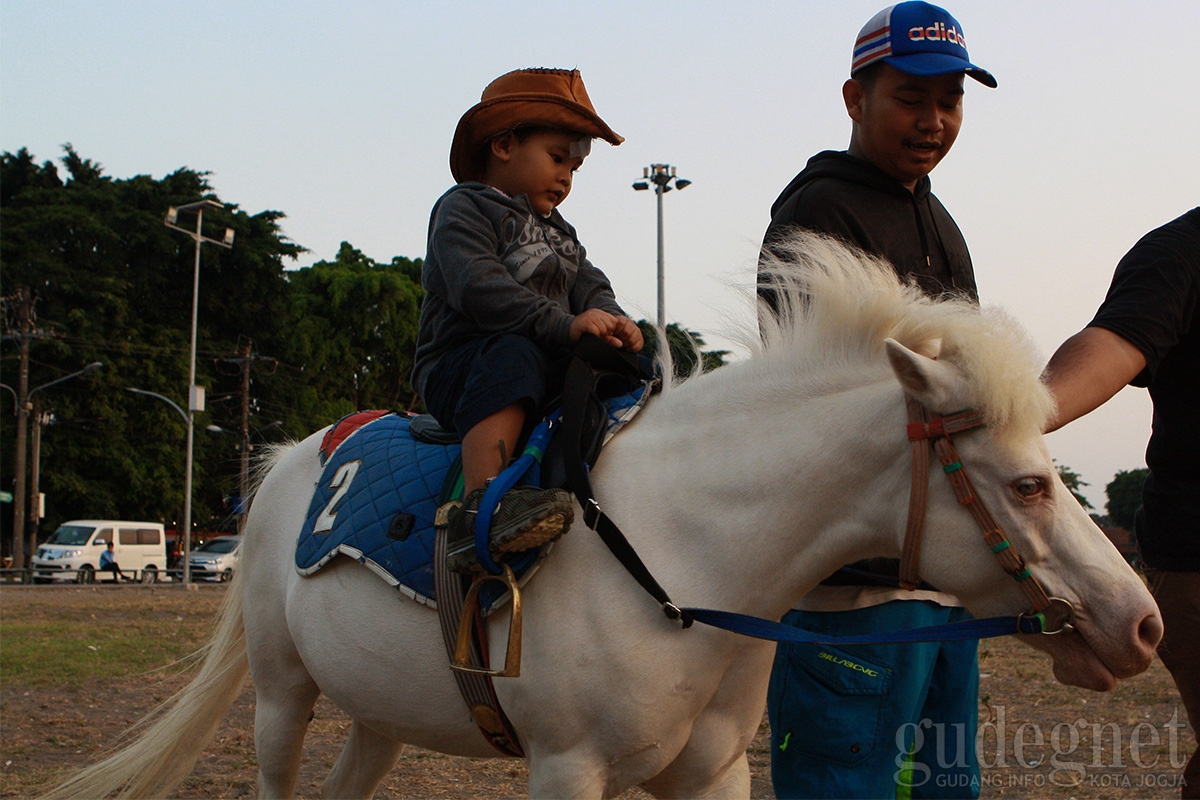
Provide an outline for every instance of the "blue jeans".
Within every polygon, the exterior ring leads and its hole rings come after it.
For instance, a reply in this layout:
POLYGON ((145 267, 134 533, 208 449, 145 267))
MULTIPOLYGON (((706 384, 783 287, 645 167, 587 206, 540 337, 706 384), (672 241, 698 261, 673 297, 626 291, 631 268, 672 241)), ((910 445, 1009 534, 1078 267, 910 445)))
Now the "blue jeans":
MULTIPOLYGON (((912 798, 978 798, 981 778, 975 748, 978 719, 977 641, 833 646, 780 642, 769 686, 768 715, 771 728, 772 780, 778 798, 895 798, 906 754, 912 751, 912 798)), ((877 606, 845 612, 788 612, 782 622, 810 631, 839 636, 912 628, 972 618, 964 609, 943 607, 929 601, 894 601, 877 606)))

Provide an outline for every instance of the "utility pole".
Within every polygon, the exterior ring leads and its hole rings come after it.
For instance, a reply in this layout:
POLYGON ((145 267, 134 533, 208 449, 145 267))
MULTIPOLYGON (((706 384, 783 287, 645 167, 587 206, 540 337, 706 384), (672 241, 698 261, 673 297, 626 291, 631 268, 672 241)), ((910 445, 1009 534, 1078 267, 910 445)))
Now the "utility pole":
POLYGON ((4 338, 17 340, 19 348, 19 368, 17 392, 17 425, 15 437, 14 480, 12 547, 13 566, 19 569, 27 569, 33 552, 25 553, 25 540, 27 505, 27 480, 28 423, 31 409, 29 399, 29 361, 30 341, 47 337, 51 334, 33 328, 36 318, 35 307, 36 299, 28 287, 18 287, 14 295, 6 299, 6 303, 14 306, 15 332, 10 332, 4 338))
POLYGON ((31 558, 36 551, 37 532, 42 515, 42 505, 40 501, 40 470, 42 429, 51 416, 49 411, 42 411, 40 399, 33 401, 33 421, 31 463, 29 486, 29 499, 26 511, 26 535, 28 542, 28 551, 31 558))
POLYGON ((241 419, 239 433, 240 462, 239 473, 239 486, 240 506, 237 523, 237 531, 239 535, 243 534, 248 513, 247 502, 249 482, 249 458, 250 436, 249 420, 251 372, 251 354, 252 340, 247 340, 241 352, 242 361, 241 366, 241 419))
POLYGON ((15 477, 14 486, 13 541, 12 545, 13 565, 20 570, 29 567, 24 551, 26 505, 27 429, 29 414, 28 402, 29 366, 29 349, 32 336, 33 301, 28 287, 19 287, 16 295, 17 337, 19 348, 19 369, 17 393, 17 407, 16 450, 14 462, 15 477))
POLYGON ((247 338, 239 350, 237 358, 227 359, 229 363, 239 364, 241 379, 240 397, 241 413, 239 432, 239 485, 240 508, 236 510, 238 515, 237 528, 239 534, 243 534, 248 512, 249 470, 249 461, 252 448, 250 422, 251 400, 250 392, 251 386, 251 371, 255 362, 264 361, 276 364, 276 359, 253 354, 253 340, 247 338))

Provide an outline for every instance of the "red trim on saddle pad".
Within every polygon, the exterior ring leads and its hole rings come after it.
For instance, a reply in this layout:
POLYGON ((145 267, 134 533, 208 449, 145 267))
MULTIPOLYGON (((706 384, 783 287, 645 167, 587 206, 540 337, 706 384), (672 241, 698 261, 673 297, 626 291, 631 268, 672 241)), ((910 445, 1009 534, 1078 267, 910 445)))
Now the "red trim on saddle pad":
POLYGON ((387 410, 369 410, 352 413, 335 423, 324 436, 319 453, 323 464, 346 439, 358 429, 382 416, 393 413, 387 410))

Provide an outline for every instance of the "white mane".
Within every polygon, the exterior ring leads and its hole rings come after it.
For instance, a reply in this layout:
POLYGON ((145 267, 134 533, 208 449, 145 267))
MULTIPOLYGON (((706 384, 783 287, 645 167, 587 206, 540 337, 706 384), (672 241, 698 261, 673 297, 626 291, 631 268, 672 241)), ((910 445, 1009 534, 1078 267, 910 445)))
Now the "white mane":
POLYGON ((974 404, 984 410, 989 424, 997 429, 1041 430, 1054 404, 1039 378, 1039 363, 1034 349, 1016 322, 998 308, 981 308, 965 297, 952 295, 931 299, 914 284, 903 284, 888 263, 829 237, 802 231, 774 246, 775 254, 764 258, 760 280, 774 290, 778 311, 774 313, 761 297, 757 301, 759 330, 741 332, 740 343, 751 352, 750 360, 714 371, 700 383, 710 393, 723 383, 731 393, 779 391, 810 394, 883 380, 891 374, 883 342, 889 337, 918 353, 958 365, 974 387, 974 404))

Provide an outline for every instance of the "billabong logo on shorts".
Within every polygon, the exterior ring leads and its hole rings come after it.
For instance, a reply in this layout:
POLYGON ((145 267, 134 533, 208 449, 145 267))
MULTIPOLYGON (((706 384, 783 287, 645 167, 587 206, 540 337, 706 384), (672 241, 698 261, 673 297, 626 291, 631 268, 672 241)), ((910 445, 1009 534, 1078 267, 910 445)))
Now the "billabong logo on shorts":
POLYGON ((824 651, 818 652, 818 657, 844 667, 864 674, 871 677, 879 677, 879 672, 875 670, 824 651))

